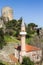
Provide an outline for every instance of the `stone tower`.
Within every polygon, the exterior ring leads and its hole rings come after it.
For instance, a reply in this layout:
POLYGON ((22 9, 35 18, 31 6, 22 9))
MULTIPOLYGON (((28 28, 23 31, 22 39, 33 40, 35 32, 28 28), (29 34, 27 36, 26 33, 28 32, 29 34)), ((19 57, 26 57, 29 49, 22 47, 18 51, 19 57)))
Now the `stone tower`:
POLYGON ((22 21, 21 28, 21 33, 20 31, 21 39, 21 51, 23 57, 25 54, 25 38, 26 34, 24 21, 22 21))
POLYGON ((1 14, 4 19, 4 21, 7 21, 10 20, 8 21, 13 20, 13 12, 12 8, 8 7, 3 7, 5 8, 2 8, 1 14))

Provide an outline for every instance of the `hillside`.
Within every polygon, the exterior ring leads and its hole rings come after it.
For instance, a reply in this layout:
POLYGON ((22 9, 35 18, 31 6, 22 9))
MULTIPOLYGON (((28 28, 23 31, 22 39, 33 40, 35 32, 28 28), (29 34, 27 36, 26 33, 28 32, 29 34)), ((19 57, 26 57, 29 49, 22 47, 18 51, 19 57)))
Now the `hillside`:
POLYGON ((10 43, 14 42, 15 43, 19 43, 19 40, 15 39, 17 38, 12 36, 6 35, 4 37, 5 42, 10 43))

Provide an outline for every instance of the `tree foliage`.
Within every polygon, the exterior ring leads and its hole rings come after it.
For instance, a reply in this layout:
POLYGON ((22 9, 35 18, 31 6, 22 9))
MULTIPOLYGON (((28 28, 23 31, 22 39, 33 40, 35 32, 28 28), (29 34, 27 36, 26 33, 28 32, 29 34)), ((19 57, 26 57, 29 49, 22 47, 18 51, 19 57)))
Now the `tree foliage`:
POLYGON ((34 23, 29 23, 27 26, 26 30, 27 32, 27 37, 32 37, 30 36, 36 32, 35 27, 36 27, 38 26, 34 23))
POLYGON ((27 57, 23 57, 23 60, 22 65, 34 65, 34 63, 27 57))
POLYGON ((6 32, 10 35, 14 36, 18 36, 20 31, 21 27, 22 18, 18 19, 20 20, 14 20, 10 21, 7 23, 6 24, 6 32))

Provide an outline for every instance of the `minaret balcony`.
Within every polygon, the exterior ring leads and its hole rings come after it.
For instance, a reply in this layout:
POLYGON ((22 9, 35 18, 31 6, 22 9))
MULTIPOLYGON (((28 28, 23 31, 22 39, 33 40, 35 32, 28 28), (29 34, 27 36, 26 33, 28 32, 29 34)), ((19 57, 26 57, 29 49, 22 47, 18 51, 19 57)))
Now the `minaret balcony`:
POLYGON ((20 32, 20 35, 26 35, 28 33, 24 32, 20 32))

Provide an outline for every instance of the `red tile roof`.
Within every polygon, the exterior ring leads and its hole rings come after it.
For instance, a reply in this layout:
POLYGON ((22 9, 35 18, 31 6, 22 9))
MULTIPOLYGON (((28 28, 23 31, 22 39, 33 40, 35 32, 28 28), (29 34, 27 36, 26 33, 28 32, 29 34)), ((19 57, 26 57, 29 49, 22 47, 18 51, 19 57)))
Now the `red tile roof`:
POLYGON ((26 52, 37 51, 35 50, 39 50, 41 49, 31 45, 26 45, 26 52))
POLYGON ((12 54, 10 54, 9 57, 11 60, 12 61, 17 63, 18 61, 18 59, 12 54))
MULTIPOLYGON (((35 50, 39 50, 41 49, 34 46, 26 44, 26 52, 37 51, 35 50)), ((21 46, 16 46, 17 51, 18 50, 21 50, 21 46)))

